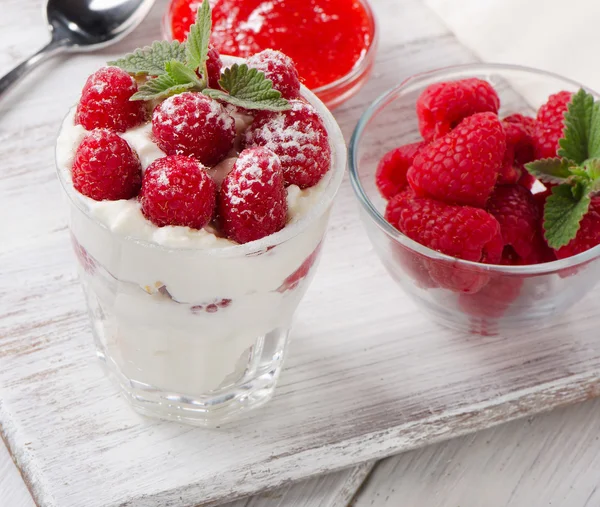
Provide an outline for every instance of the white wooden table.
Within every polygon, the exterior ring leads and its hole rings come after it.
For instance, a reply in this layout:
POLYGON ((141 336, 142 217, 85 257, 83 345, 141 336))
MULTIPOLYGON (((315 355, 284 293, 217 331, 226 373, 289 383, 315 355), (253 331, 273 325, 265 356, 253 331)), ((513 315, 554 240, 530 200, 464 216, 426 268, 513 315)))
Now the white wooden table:
MULTIPOLYGON (((395 506, 528 507, 543 505, 578 507, 598 505, 600 480, 597 435, 600 424, 600 402, 592 402, 512 423, 389 458, 376 464, 367 463, 236 502, 229 507, 346 507, 354 497, 356 506, 395 506)), ((62 321, 49 312, 48 317, 35 316, 35 311, 48 305, 50 297, 34 293, 10 297, 18 283, 38 288, 28 271, 34 264, 46 262, 47 270, 59 265, 39 259, 44 253, 35 250, 36 242, 58 237, 65 231, 50 163, 47 159, 58 119, 75 98, 78 84, 111 53, 107 50, 104 54, 57 61, 35 74, 6 102, 0 105, 0 158, 11 161, 7 177, 0 175, 5 197, 18 197, 37 211, 13 217, 4 209, 0 230, 3 237, 18 237, 0 253, 10 271, 12 293, 0 286, 0 315, 8 324, 0 329, 0 356, 11 360, 1 363, 6 379, 13 378, 14 385, 0 385, 5 391, 23 389, 23 372, 32 360, 28 382, 36 379, 38 389, 61 367, 59 360, 42 368, 31 359, 50 340, 62 340, 61 330, 86 332, 85 323, 73 311, 62 321), (31 333, 29 321, 52 331, 49 335, 31 333), (40 227, 46 236, 36 239, 22 232, 40 227), (14 251, 25 252, 22 264, 15 264, 14 251), (48 319, 55 319, 56 327, 48 327, 48 319), (35 164, 47 166, 36 172, 35 164), (45 205, 48 215, 40 218, 45 205)), ((424 402, 426 432, 419 432, 418 423, 395 426, 401 430, 394 440, 382 438, 367 445, 356 444, 340 455, 344 464, 357 463, 371 456, 390 455, 392 449, 412 448, 560 405, 592 398, 599 393, 600 355, 597 346, 597 307, 589 297, 576 323, 566 320, 547 333, 556 339, 542 355, 536 350, 547 345, 526 334, 520 337, 525 348, 515 349, 508 340, 468 341, 455 350, 460 340, 452 334, 440 342, 440 353, 459 361, 462 353, 476 354, 484 369, 454 375, 458 390, 448 389, 445 395, 453 397, 454 411, 434 396, 415 398, 408 408, 424 402), (467 373, 479 378, 485 389, 466 392, 467 373), (503 389, 502 382, 516 382, 516 389, 503 389), (536 379, 546 384, 542 390, 534 387, 536 379)), ((347 139, 366 104, 407 75, 439 66, 474 61, 475 55, 463 47, 436 16, 419 0, 374 0, 381 24, 381 45, 374 76, 358 96, 335 112, 347 139)), ((2 0, 0 23, 0 74, 45 42, 39 1, 2 0)), ((34 503, 6 448, 0 446, 0 507, 32 507, 34 503)), ((340 237, 356 218, 347 181, 332 225, 340 237)), ((296 348, 297 361, 281 386, 284 401, 294 389, 294 383, 304 383, 302 356, 311 357, 309 348, 296 348)), ((417 342, 407 341, 402 349, 380 338, 381 353, 396 354, 399 361, 409 352, 434 361, 417 342)), ((356 267, 371 252, 366 248, 349 261, 358 280, 373 275, 356 267)), ((322 277, 308 297, 308 311, 319 305, 318 294, 328 288, 322 277)), ((66 480, 65 484, 34 484, 38 491, 60 491, 63 495, 74 489, 66 480)), ((141 30, 115 49, 121 52, 148 40, 141 30)), ((155 31, 166 0, 159 0, 145 27, 155 31)), ((4 410, 0 399, 4 437, 15 439, 9 411, 4 410)), ((156 500, 139 500, 131 506, 167 507, 156 500)), ((62 274, 56 280, 57 285, 76 285, 74 277, 62 274)), ((414 369, 415 382, 424 383, 432 374, 414 369)), ((333 256, 326 253, 322 269, 336 270, 333 256)), ((28 442, 22 442, 20 458, 31 466, 36 460, 27 461, 28 442)), ((85 339, 80 341, 77 355, 88 357, 85 339)), ((436 332, 421 319, 411 332, 422 326, 428 334, 436 332)), ((337 469, 322 456, 323 466, 315 466, 315 470, 337 469)), ((106 489, 127 487, 124 473, 122 483, 106 483, 106 489)), ((386 413, 380 409, 370 424, 376 427, 386 413)), ((311 475, 287 470, 282 478, 311 475)), ((344 370, 333 370, 329 376, 336 383, 344 370)), ((55 462, 57 467, 70 465, 76 474, 78 463, 55 462)), ((46 477, 28 467, 26 477, 46 477)), ((29 412, 43 424, 43 415, 33 409, 29 412)), ((365 359, 358 357, 351 367, 360 368, 365 359)), ((402 318, 410 319, 414 309, 408 307, 402 318)), ((168 506, 179 506, 178 499, 170 499, 168 506)), ((391 374, 381 362, 382 376, 391 374)), ((54 286, 49 283, 45 289, 51 296, 54 286)), ((13 399, 10 409, 22 410, 13 399)), ((270 476, 264 486, 278 483, 270 476)), ((46 499, 46 505, 64 506, 46 499)), ((333 348, 324 350, 324 354, 336 353, 333 348)), ((392 331, 395 321, 385 323, 392 331)), ((377 358, 378 351, 364 357, 377 358)), ((336 363, 324 361, 331 369, 336 363)))

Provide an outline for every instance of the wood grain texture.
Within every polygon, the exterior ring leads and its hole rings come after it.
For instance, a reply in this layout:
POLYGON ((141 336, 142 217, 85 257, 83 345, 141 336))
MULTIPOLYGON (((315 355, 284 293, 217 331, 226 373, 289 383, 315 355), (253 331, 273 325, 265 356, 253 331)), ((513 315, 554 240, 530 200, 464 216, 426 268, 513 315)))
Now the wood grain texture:
MULTIPOLYGON (((77 283, 59 187, 53 172, 53 144, 60 119, 76 98, 85 77, 107 59, 155 37, 163 1, 159 3, 142 30, 109 51, 55 62, 36 74, 10 100, 0 105, 0 156, 4 165, 0 180, 0 197, 12 220, 1 220, 0 264, 3 268, 0 315, 0 416, 2 432, 40 507, 187 507, 219 503, 389 455, 599 394, 600 346, 597 342, 598 317, 593 295, 588 298, 571 318, 565 318, 543 334, 527 331, 483 340, 434 327, 390 280, 379 263, 360 224, 355 200, 347 180, 341 189, 319 273, 299 311, 289 357, 274 400, 263 409, 217 430, 203 430, 145 419, 132 413, 96 363, 81 291, 77 283)), ((380 0, 375 4, 381 23, 381 45, 374 76, 360 94, 335 112, 347 138, 367 103, 406 76, 430 68, 474 60, 418 0, 380 0)), ((43 41, 38 11, 15 0, 4 0, 0 34, 10 39, 13 49, 0 57, 0 72, 43 41)))
POLYGON ((0 506, 5 507, 35 507, 33 500, 26 486, 21 477, 17 468, 13 462, 9 453, 4 445, 0 440, 0 506))
POLYGON ((407 453, 380 462, 354 504, 354 507, 396 507, 400 505, 436 507, 539 507, 543 506, 562 507, 594 507, 600 504, 600 456, 598 452, 600 428, 600 402, 596 400, 574 407, 555 411, 546 415, 517 421, 475 434, 407 453))

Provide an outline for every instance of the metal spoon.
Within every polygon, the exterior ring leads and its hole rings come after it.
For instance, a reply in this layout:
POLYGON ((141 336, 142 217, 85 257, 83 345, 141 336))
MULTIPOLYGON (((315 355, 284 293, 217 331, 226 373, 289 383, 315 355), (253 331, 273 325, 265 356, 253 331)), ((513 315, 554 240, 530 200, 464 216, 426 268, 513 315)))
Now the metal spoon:
POLYGON ((22 77, 43 61, 60 53, 69 51, 74 52, 92 51, 109 45, 121 39, 138 26, 148 13, 155 0, 48 0, 46 11, 48 26, 51 36, 50 42, 39 51, 0 79, 0 97, 22 77))

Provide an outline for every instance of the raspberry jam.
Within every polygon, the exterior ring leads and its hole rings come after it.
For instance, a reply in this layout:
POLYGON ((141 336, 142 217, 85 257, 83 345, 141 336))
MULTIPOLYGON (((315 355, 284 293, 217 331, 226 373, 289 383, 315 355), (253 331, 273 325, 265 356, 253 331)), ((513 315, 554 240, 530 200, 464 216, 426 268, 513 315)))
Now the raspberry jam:
MULTIPOLYGON (((374 26, 371 14, 361 0, 216 0, 213 4, 213 29, 212 42, 222 54, 245 57, 269 48, 280 50, 292 58, 305 85, 312 89, 317 89, 334 82, 349 74, 366 54, 374 40, 374 26)), ((197 0, 171 0, 168 17, 172 38, 183 41, 201 3, 197 0)))

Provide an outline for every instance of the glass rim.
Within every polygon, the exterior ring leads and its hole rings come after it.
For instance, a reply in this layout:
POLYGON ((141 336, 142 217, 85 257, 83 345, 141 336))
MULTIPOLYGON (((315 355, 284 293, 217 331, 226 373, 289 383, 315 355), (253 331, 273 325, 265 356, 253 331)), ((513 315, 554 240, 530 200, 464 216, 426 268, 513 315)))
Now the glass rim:
MULTIPOLYGON (((329 143, 331 148, 330 169, 324 177, 328 179, 319 200, 315 205, 296 222, 285 226, 282 230, 260 239, 243 244, 239 244, 223 247, 200 248, 192 246, 168 246, 159 244, 153 241, 122 234, 112 231, 100 220, 92 215, 85 203, 85 198, 75 190, 70 182, 66 180, 57 160, 57 144, 55 140, 55 163, 58 179, 71 204, 84 214, 87 218, 100 227, 122 240, 151 248, 179 252, 189 251, 207 255, 227 257, 256 255, 290 240, 299 235, 313 223, 327 212, 340 187, 347 165, 347 151, 344 137, 338 124, 332 114, 314 93, 302 86, 301 95, 316 109, 323 120, 329 136, 329 143)), ((56 140, 60 134, 65 118, 62 119, 56 140)))
POLYGON ((454 265, 470 269, 498 273, 518 275, 541 275, 581 265, 600 256, 600 244, 584 252, 567 258, 545 263, 521 266, 510 266, 495 264, 485 264, 461 259, 450 256, 424 246, 405 235, 391 225, 377 209, 367 195, 360 180, 358 164, 358 152, 363 133, 371 119, 376 114, 388 104, 391 98, 413 83, 436 76, 442 78, 449 73, 470 71, 481 72, 488 70, 497 72, 506 71, 522 72, 559 80, 576 88, 584 88, 598 97, 598 93, 576 81, 552 72, 519 65, 496 63, 473 63, 449 66, 411 75, 394 87, 380 95, 367 109, 362 115, 352 134, 349 145, 349 175, 352 187, 361 206, 367 213, 370 219, 389 237, 408 249, 430 259, 453 263, 454 265))

